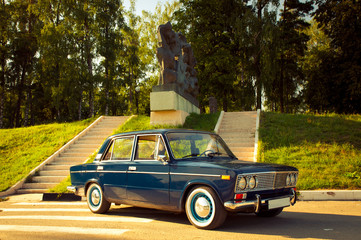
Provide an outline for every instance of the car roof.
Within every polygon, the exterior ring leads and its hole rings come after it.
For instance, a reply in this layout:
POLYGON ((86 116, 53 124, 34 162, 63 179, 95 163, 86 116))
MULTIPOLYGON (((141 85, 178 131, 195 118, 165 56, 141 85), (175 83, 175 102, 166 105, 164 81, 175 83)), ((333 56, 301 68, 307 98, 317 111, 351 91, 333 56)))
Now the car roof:
POLYGON ((149 130, 135 131, 120 133, 110 136, 110 138, 127 135, 131 135, 148 134, 166 134, 171 132, 174 133, 201 133, 214 134, 214 133, 206 131, 197 130, 187 129, 152 129, 154 130, 149 130))

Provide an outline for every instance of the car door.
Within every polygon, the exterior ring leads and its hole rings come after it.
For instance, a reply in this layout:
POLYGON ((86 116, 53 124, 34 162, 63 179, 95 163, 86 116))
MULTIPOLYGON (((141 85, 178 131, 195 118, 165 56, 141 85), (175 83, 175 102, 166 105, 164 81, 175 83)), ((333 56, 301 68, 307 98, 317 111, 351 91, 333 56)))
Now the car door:
POLYGON ((148 135, 141 135, 137 137, 134 160, 129 164, 127 176, 128 177, 127 190, 127 197, 129 201, 143 202, 149 204, 169 204, 169 172, 168 155, 162 136, 154 134, 148 135))
POLYGON ((128 136, 124 137, 119 137, 112 140, 102 160, 97 168, 97 172, 99 173, 99 177, 104 187, 104 193, 108 199, 126 199, 127 173, 128 167, 131 160, 132 156, 134 141, 134 136, 128 136))

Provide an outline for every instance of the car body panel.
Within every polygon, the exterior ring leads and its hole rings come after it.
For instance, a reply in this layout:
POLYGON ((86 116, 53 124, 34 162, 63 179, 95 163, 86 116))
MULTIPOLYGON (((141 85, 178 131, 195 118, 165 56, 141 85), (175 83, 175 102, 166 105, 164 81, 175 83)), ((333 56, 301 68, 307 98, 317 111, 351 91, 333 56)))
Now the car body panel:
MULTIPOLYGON (((267 199, 287 197, 292 195, 294 186, 285 186, 281 184, 281 188, 244 190, 238 193, 244 194, 245 199, 235 199, 238 177, 244 175, 256 176, 266 173, 276 173, 281 172, 298 173, 296 168, 282 165, 247 162, 236 159, 229 149, 219 137, 212 133, 200 131, 178 129, 150 130, 113 135, 106 139, 93 163, 74 166, 70 167, 72 189, 84 189, 75 193, 85 195, 87 186, 91 182, 97 182, 102 187, 105 197, 109 202, 174 211, 183 211, 185 200, 190 190, 197 186, 207 186, 213 189, 219 198, 222 204, 229 204, 226 206, 237 207, 236 203, 240 201, 250 201, 250 205, 246 208, 234 209, 243 212, 252 211, 254 203, 259 198, 267 199), (210 134, 220 141, 228 155, 209 155, 180 158, 175 158, 168 138, 169 134, 210 134), (154 156, 141 160, 137 159, 138 149, 138 143, 141 138, 153 137, 163 140, 165 147, 165 155, 154 156), (116 161, 108 160, 104 161, 111 145, 119 138, 134 138, 133 148, 131 152, 131 157, 127 160, 116 161), (167 156, 165 161, 164 156, 167 156)), ((268 202, 260 202, 264 207, 268 202)))

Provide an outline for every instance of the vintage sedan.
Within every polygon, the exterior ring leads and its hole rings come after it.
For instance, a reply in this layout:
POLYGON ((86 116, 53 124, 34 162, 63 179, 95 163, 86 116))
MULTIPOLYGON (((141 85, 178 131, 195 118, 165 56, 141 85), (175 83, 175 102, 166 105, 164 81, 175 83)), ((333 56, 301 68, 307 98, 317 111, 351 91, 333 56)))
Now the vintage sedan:
POLYGON ((114 135, 106 139, 93 163, 72 166, 70 170, 72 186, 67 187, 78 195, 86 196, 89 209, 95 213, 104 213, 109 210, 111 203, 121 204, 179 212, 185 212, 191 224, 198 228, 205 229, 212 229, 221 225, 224 221, 228 212, 235 212, 254 213, 258 216, 269 217, 275 216, 281 213, 283 208, 295 204, 296 200, 295 188, 297 180, 298 172, 297 168, 282 165, 255 163, 238 160, 230 150, 220 136, 210 132, 176 129, 166 129, 132 132, 114 135))

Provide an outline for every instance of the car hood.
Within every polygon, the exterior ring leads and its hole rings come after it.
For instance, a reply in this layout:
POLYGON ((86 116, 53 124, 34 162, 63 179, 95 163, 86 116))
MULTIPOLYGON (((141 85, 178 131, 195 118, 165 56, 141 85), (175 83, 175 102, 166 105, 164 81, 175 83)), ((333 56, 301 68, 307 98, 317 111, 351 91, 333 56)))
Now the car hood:
POLYGON ((292 167, 284 165, 264 163, 253 162, 234 159, 229 159, 219 158, 213 157, 215 158, 202 159, 198 159, 192 162, 199 167, 204 168, 218 168, 230 170, 233 170, 238 173, 249 173, 269 171, 297 171, 297 168, 292 167))

